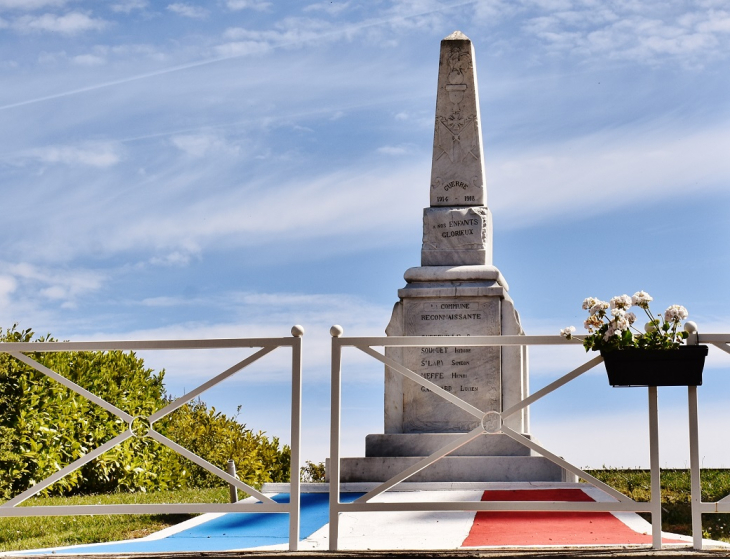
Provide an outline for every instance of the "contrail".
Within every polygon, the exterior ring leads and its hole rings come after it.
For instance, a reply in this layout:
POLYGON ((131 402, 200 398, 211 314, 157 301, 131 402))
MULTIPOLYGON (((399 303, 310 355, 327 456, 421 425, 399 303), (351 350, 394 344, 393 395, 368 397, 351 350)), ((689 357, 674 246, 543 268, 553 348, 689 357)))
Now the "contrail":
MULTIPOLYGON (((6 110, 96 90, 167 74, 247 56, 248 53, 238 54, 213 58, 176 66, 125 78, 101 83, 81 88, 0 106, 0 110, 6 110)), ((323 33, 315 37, 271 45, 269 48, 278 48, 300 43, 313 41, 321 38, 339 35, 343 35, 366 28, 374 27, 396 21, 409 19, 467 5, 479 3, 480 0, 469 0, 449 4, 426 11, 365 22, 335 31, 323 33)))

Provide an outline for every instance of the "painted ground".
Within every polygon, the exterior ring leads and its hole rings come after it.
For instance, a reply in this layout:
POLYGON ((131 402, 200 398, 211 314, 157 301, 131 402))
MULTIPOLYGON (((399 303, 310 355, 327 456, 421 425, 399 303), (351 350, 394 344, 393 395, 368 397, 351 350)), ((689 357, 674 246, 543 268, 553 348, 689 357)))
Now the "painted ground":
MULTIPOLYGON (((574 546, 651 546, 651 525, 634 513, 518 512, 438 512, 377 512, 341 514, 339 548, 344 550, 433 549, 574 546)), ((111 553, 288 549, 288 514, 231 513, 202 515, 142 539, 71 547, 28 551, 16 554, 111 553)), ((526 500, 545 501, 609 501, 614 500, 598 489, 581 484, 558 484, 554 487, 535 488, 527 484, 500 484, 501 489, 425 490, 389 492, 376 498, 382 502, 478 501, 526 500)), ((324 550, 328 548, 328 493, 302 493, 300 550, 324 550)), ((665 534, 662 541, 670 546, 691 544, 690 537, 665 534)), ((352 502, 364 493, 342 493, 341 502, 352 502)), ((274 496, 277 501, 288 500, 287 493, 274 496)), ((719 542, 708 542, 709 547, 724 546, 719 542)))

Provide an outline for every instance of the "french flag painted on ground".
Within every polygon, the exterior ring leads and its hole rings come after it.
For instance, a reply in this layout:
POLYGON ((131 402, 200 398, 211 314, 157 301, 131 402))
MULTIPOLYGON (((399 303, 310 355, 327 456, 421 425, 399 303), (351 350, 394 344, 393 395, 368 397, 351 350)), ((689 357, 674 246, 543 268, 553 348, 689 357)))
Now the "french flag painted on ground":
MULTIPOLYGON (((338 548, 342 550, 453 550, 458 548, 642 545, 651 545, 650 524, 633 513, 582 512, 464 511, 455 512, 433 511, 410 511, 406 512, 365 512, 341 514, 338 548)), ((32 551, 33 554, 167 552, 191 551, 288 550, 288 514, 231 513, 204 515, 139 540, 32 551)), ((604 501, 611 498, 595 487, 551 488, 531 489, 408 491, 387 492, 376 497, 376 501, 393 503, 489 501, 604 501)), ((326 550, 329 546, 329 493, 306 493, 302 495, 300 550, 326 550)), ((342 502, 352 502, 363 493, 342 493, 342 502)), ((665 543, 687 545, 691 538, 664 540, 665 543)), ((288 494, 279 494, 273 498, 279 502, 288 501, 288 494)))

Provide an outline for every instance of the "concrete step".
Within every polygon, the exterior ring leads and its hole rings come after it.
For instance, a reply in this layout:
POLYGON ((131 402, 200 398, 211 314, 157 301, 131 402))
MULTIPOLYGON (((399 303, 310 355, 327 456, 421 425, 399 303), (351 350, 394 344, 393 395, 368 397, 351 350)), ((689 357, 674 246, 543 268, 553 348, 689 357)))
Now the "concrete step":
MULTIPOLYGON (((400 433, 396 434, 371 434, 366 436, 366 457, 401 457, 428 456, 460 437, 463 433, 400 433)), ((450 454, 450 456, 529 456, 534 455, 530 449, 504 434, 486 434, 471 441, 450 454)))
MULTIPOLYGON (((572 475, 566 473, 562 468, 543 457, 537 456, 447 456, 409 478, 409 482, 489 482, 574 481, 572 475)), ((341 483, 359 482, 386 481, 421 460, 423 457, 360 457, 340 459, 341 483)), ((328 459, 325 471, 330 472, 328 459)))

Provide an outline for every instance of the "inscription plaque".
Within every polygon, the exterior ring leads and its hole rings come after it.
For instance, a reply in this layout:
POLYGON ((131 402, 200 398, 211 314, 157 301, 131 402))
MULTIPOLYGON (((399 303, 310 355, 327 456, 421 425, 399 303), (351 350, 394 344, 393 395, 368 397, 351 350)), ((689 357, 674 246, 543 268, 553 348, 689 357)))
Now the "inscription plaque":
MULTIPOLYGON (((501 399, 500 366, 500 347, 456 347, 446 344, 438 347, 407 348, 403 354, 405 366, 445 390, 484 411, 500 411, 501 399)), ((405 335, 449 335, 453 336, 496 335, 500 334, 500 299, 455 298, 451 299, 404 299, 405 335)), ((403 380, 403 432, 466 432, 479 425, 481 419, 472 416, 446 400, 408 379, 403 380)))

